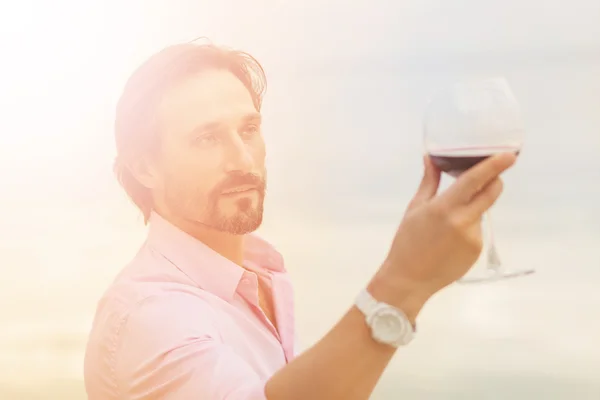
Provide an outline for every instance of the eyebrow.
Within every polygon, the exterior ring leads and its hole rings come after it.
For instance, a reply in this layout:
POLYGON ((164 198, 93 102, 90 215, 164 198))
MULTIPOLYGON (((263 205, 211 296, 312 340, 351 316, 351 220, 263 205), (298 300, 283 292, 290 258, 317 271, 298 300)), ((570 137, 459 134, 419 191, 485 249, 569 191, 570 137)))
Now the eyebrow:
MULTIPOLYGON (((224 124, 221 122, 211 122, 196 126, 191 132, 192 134, 197 133, 216 130, 220 129, 224 124)), ((252 113, 245 116, 240 120, 244 123, 254 122, 257 123, 261 123, 262 117, 260 113, 252 113)))
POLYGON ((260 123, 262 120, 262 115, 259 113, 253 113, 247 115, 242 119, 244 123, 251 122, 255 122, 260 123))

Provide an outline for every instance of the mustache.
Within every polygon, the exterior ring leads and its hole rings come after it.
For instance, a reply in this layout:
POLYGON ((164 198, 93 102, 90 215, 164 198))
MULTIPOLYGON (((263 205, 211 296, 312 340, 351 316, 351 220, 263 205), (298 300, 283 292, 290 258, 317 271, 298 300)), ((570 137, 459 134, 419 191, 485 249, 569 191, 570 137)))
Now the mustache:
POLYGON ((225 179, 214 188, 213 193, 214 195, 218 195, 226 191, 242 186, 247 185, 254 186, 263 194, 266 188, 266 183, 264 178, 256 174, 251 173, 235 172, 231 172, 225 179))

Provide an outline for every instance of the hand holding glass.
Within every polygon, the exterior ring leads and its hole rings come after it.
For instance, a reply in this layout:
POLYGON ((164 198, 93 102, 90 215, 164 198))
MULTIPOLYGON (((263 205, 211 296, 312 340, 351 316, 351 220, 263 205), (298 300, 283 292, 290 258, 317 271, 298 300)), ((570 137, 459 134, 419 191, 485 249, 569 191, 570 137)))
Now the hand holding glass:
MULTIPOLYGON (((443 171, 455 177, 493 154, 504 152, 514 152, 519 155, 523 142, 525 130, 520 108, 505 78, 488 78, 460 82, 439 93, 428 106, 424 120, 424 135, 425 147, 435 165, 443 171)), ((507 270, 501 263, 494 238, 489 210, 485 217, 488 226, 487 265, 483 273, 464 277, 459 282, 466 283, 492 281, 532 274, 534 269, 507 270)))

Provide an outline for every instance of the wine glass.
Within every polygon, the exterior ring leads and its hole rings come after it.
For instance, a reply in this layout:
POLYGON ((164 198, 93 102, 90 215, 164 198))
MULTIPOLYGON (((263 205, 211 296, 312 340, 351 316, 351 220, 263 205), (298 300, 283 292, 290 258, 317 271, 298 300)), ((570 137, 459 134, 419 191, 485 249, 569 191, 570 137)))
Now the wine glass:
MULTIPOLYGON (((513 152, 519 154, 524 140, 525 128, 519 105, 504 77, 474 79, 459 82, 439 92, 427 107, 424 119, 424 137, 425 147, 435 165, 450 176, 455 177, 490 156, 502 152, 513 152)), ((507 269, 501 262, 497 249, 489 210, 484 217, 487 223, 486 267, 483 272, 467 275, 458 281, 462 283, 469 283, 493 281, 529 275, 536 270, 530 269, 507 269)))

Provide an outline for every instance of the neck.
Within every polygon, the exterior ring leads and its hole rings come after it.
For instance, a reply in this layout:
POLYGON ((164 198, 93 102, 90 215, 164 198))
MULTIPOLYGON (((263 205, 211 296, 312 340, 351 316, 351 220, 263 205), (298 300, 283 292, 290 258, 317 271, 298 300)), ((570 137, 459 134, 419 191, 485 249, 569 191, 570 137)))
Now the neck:
POLYGON ((197 239, 216 252, 238 265, 243 267, 244 255, 244 235, 234 235, 222 232, 203 226, 195 226, 194 231, 187 231, 185 232, 197 239))
POLYGON ((198 240, 216 252, 238 265, 243 267, 244 253, 244 235, 235 235, 213 229, 207 226, 191 221, 174 217, 160 213, 160 215, 172 224, 184 232, 198 240))

